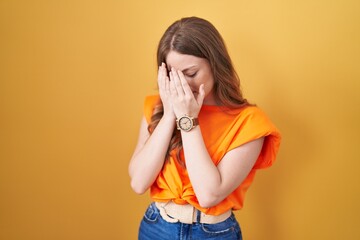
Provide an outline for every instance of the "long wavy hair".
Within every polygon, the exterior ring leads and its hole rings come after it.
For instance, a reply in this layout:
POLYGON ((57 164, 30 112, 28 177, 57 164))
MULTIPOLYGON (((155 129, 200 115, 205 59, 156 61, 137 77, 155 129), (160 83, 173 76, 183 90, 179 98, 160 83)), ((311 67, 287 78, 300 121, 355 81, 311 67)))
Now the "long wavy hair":
MULTIPOLYGON (((157 63, 159 67, 165 61, 167 56, 170 51, 175 51, 181 54, 192 55, 201 58, 207 59, 211 68, 214 80, 213 90, 215 98, 216 104, 232 109, 239 108, 249 104, 243 97, 240 87, 240 80, 234 68, 222 37, 215 27, 207 20, 196 17, 188 17, 179 20, 170 25, 163 35, 159 43, 157 53, 157 63)), ((176 152, 177 160, 182 166, 186 166, 180 158, 180 154, 182 150, 182 144, 180 132, 175 127, 168 149, 166 159, 174 149, 176 152)), ((163 106, 161 100, 155 107, 148 128, 150 134, 153 132, 163 115, 163 106)))

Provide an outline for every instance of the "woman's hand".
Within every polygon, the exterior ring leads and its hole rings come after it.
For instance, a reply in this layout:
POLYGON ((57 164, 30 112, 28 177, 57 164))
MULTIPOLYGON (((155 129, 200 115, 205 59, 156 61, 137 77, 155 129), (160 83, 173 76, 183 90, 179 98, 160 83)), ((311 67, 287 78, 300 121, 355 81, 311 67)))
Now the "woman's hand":
POLYGON ((169 82, 169 78, 167 75, 166 63, 163 63, 162 64, 159 68, 158 73, 158 84, 160 97, 163 104, 164 112, 164 117, 176 118, 175 117, 171 101, 170 86, 169 82))
POLYGON ((198 90, 199 94, 195 97, 192 90, 189 85, 184 75, 181 71, 172 68, 170 74, 170 80, 169 84, 171 100, 174 112, 177 118, 182 116, 186 114, 187 115, 193 117, 197 117, 200 111, 205 95, 204 86, 205 85, 201 84, 198 90))

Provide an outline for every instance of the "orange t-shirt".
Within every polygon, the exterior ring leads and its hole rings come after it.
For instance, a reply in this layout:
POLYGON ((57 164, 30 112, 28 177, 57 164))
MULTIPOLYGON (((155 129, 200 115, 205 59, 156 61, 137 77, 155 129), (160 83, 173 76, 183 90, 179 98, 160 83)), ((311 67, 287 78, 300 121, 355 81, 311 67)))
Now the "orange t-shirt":
MULTIPOLYGON (((223 213, 230 209, 237 210, 242 208, 246 191, 252 183, 257 169, 265 168, 271 166, 275 160, 280 144, 281 136, 278 130, 258 107, 252 106, 229 110, 219 106, 203 105, 198 117, 201 128, 202 135, 209 154, 215 165, 219 164, 221 160, 227 152, 248 142, 265 136, 263 147, 257 160, 252 170, 242 183, 228 196, 221 202, 215 206, 208 208, 202 208, 199 204, 191 183, 186 169, 175 160, 175 154, 171 154, 169 161, 166 161, 156 180, 151 187, 150 194, 153 201, 166 202, 171 200, 178 204, 190 204, 206 214, 214 215, 218 215, 223 213)), ((149 124, 154 107, 160 100, 158 95, 146 97, 145 101, 144 112, 146 120, 149 124)))

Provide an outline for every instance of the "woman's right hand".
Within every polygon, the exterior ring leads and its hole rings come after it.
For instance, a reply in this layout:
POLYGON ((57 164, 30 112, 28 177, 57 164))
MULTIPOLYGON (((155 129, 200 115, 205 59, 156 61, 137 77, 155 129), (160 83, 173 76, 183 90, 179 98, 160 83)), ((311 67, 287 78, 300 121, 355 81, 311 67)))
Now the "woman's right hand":
POLYGON ((173 109, 173 107, 171 101, 170 89, 170 85, 169 81, 170 81, 169 77, 167 73, 166 65, 167 64, 163 63, 159 66, 158 75, 158 84, 160 97, 163 105, 164 111, 164 117, 168 117, 173 118, 175 119, 175 115, 173 109))

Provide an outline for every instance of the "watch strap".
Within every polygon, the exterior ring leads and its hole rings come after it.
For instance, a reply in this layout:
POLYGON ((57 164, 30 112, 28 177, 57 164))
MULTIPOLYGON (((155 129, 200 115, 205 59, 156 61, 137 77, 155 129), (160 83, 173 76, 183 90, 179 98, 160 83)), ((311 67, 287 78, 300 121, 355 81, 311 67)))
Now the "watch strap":
POLYGON ((193 127, 195 127, 195 126, 199 125, 199 121, 198 118, 193 118, 193 127))

